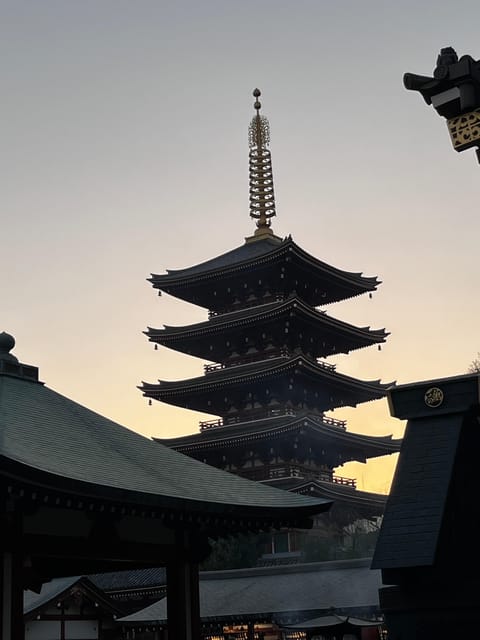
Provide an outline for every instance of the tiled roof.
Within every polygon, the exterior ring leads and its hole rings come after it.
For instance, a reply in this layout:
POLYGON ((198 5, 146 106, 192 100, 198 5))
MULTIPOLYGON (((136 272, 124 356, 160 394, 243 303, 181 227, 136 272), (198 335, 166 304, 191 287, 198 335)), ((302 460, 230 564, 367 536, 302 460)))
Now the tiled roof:
MULTIPOLYGON (((310 611, 335 608, 340 609, 348 609, 366 607, 378 607, 378 590, 381 586, 380 571, 371 571, 370 566, 370 558, 357 560, 316 563, 300 565, 202 573, 200 581, 200 608, 202 618, 226 617, 230 616, 295 611, 310 611)), ((135 624, 166 620, 166 597, 160 601, 142 610, 121 619, 118 621, 135 624)))
POLYGON ((181 451, 224 446, 253 439, 269 440, 280 437, 285 433, 297 432, 301 430, 315 440, 356 448, 369 458, 399 452, 401 445, 402 439, 393 439, 391 435, 378 436, 366 435, 348 431, 337 426, 332 426, 322 423, 318 417, 311 416, 280 416, 261 419, 207 429, 197 433, 173 438, 154 438, 154 440, 181 451))
POLYGON ((62 600, 64 597, 68 597, 71 591, 76 586, 89 594, 96 603, 101 602, 104 607, 118 614, 121 610, 111 601, 95 583, 86 576, 74 576, 70 577, 57 578, 43 584, 39 593, 28 590, 24 591, 24 615, 29 614, 34 614, 36 610, 40 609, 52 601, 62 600))
POLYGON ((69 577, 59 578, 43 584, 39 594, 29 590, 24 591, 24 612, 25 614, 42 606, 66 591, 68 589, 69 589, 81 579, 81 576, 69 577))
MULTIPOLYGON (((145 382, 139 387, 146 397, 152 397, 181 406, 181 402, 177 400, 178 396, 189 394, 189 407, 193 409, 202 410, 198 403, 194 404, 197 395, 211 394, 214 389, 222 389, 227 386, 235 385, 237 389, 243 384, 248 384, 258 379, 269 380, 282 377, 287 373, 292 371, 323 383, 324 396, 331 389, 341 390, 345 397, 346 406, 381 398, 385 396, 387 391, 394 383, 382 383, 378 380, 361 380, 328 368, 306 357, 301 355, 288 358, 279 357, 266 361, 262 361, 235 367, 227 368, 212 372, 207 376, 202 376, 178 381, 160 380, 158 384, 145 382)), ((338 406, 332 397, 322 409, 327 410, 338 406)))
POLYGON ((247 267, 259 260, 263 261, 275 259, 279 256, 291 252, 291 256, 297 256, 302 263, 309 265, 331 281, 340 283, 350 291, 349 295, 357 295, 363 291, 374 290, 380 283, 376 277, 365 277, 361 273, 344 271, 321 261, 306 252, 289 237, 282 241, 277 238, 269 238, 245 244, 214 258, 188 268, 176 270, 168 270, 166 274, 152 274, 149 280, 157 287, 161 288, 187 281, 214 277, 218 272, 236 270, 247 267))
POLYGON ((143 569, 118 571, 89 575, 88 578, 99 588, 106 592, 113 591, 127 590, 156 587, 161 586, 166 584, 166 570, 163 566, 143 569))
POLYGON ((175 278, 188 277, 217 270, 226 267, 261 257, 272 252, 287 241, 275 238, 268 238, 258 241, 244 244, 216 257, 188 268, 174 270, 168 269, 166 275, 159 277, 167 279, 171 276, 175 278))
POLYGON ((421 419, 421 424, 407 424, 405 435, 375 552, 372 567, 385 569, 408 567, 431 566, 436 558, 448 495, 453 467, 457 453, 459 435, 463 417, 460 413, 452 415, 439 415, 421 419))
POLYGON ((257 483, 239 478, 203 464, 148 439, 94 412, 39 383, 7 375, 0 375, 0 455, 11 464, 20 465, 25 473, 44 473, 60 489, 69 484, 79 490, 118 499, 131 504, 145 504, 161 508, 168 506, 177 509, 203 512, 248 514, 260 517, 304 517, 328 509, 330 502, 316 500, 261 486, 257 483))

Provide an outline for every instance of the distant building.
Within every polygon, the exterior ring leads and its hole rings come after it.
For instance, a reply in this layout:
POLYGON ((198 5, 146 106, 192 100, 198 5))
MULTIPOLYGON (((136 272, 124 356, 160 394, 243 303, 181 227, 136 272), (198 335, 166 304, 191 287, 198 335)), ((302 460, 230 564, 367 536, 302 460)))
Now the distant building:
MULTIPOLYGON (((378 603, 378 592, 381 582, 380 571, 371 571, 369 558, 350 561, 303 564, 286 567, 267 567, 230 571, 200 572, 201 639, 206 640, 260 640, 300 640, 333 632, 339 638, 355 637, 365 640, 378 640, 383 622, 378 603)), ((106 640, 166 640, 167 634, 166 572, 161 569, 145 569, 56 579, 44 585, 39 593, 26 591, 24 608, 25 614, 26 640, 69 640, 75 638, 106 640)))

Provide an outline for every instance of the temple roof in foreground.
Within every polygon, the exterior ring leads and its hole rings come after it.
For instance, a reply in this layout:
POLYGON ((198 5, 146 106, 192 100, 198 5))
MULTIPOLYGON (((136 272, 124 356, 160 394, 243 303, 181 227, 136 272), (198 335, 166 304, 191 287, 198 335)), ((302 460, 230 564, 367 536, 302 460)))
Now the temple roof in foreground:
POLYGON ((152 441, 125 427, 106 418, 58 393, 39 382, 21 376, 21 364, 3 348, 3 342, 0 338, 0 448, 1 474, 5 480, 20 481, 41 487, 43 491, 53 490, 79 496, 115 501, 124 505, 147 507, 153 509, 170 509, 176 512, 224 515, 233 520, 243 517, 252 517, 256 522, 286 519, 301 520, 328 509, 332 503, 328 501, 308 498, 269 488, 208 466, 152 441))
POLYGON ((269 236, 262 239, 246 243, 217 257, 184 269, 168 270, 166 274, 153 274, 148 278, 153 287, 176 297, 210 308, 215 308, 214 289, 224 289, 231 283, 241 281, 251 273, 256 279, 270 273, 273 279, 278 280, 280 265, 288 264, 288 272, 285 267, 285 277, 294 280, 300 278, 313 284, 316 291, 308 296, 307 302, 316 306, 345 299, 376 290, 380 282, 376 277, 365 277, 362 273, 345 271, 332 266, 316 258, 304 250, 289 236, 283 240, 275 236, 269 236))

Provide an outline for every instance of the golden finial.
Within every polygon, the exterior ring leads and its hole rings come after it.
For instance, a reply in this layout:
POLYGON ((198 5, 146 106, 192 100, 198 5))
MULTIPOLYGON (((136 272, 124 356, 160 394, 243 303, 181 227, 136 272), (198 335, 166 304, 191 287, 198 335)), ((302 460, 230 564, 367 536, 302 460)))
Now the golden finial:
POLYGON ((255 99, 254 106, 256 113, 249 126, 249 143, 250 151, 249 156, 250 216, 257 220, 255 236, 272 235, 270 227, 270 218, 276 215, 275 206, 271 157, 268 147, 270 140, 269 122, 267 118, 259 113, 261 105, 258 99, 262 93, 256 88, 253 92, 255 99))

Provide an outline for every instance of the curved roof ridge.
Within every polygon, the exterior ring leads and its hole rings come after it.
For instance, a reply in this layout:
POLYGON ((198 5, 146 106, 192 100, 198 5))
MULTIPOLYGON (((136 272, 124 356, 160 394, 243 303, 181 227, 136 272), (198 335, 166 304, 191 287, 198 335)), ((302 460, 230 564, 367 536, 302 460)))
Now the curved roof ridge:
POLYGON ((245 323, 249 321, 257 320, 259 316, 267 316, 273 313, 298 307, 305 314, 318 319, 324 319, 328 324, 333 324, 346 331, 365 333, 373 337, 384 338, 391 334, 384 327, 373 329, 369 326, 358 326, 347 322, 333 316, 325 311, 307 304, 297 295, 292 295, 285 299, 233 311, 215 316, 197 323, 185 325, 163 325, 163 328, 148 327, 143 333, 147 335, 157 334, 192 333, 204 329, 212 332, 218 331, 218 327, 224 324, 230 325, 236 321, 245 323))
POLYGON ((187 275, 192 271, 204 273, 232 265, 231 258, 236 258, 240 255, 241 261, 232 263, 236 265, 242 262, 247 262, 252 258, 258 257, 270 252, 280 247, 287 242, 287 238, 279 239, 276 235, 259 240, 254 243, 245 243, 214 257, 200 263, 185 268, 175 269, 166 269, 166 274, 150 274, 154 277, 178 276, 187 275), (244 258, 243 254, 246 254, 244 258))
POLYGON ((220 471, 154 442, 150 439, 95 412, 42 385, 34 385, 20 378, 0 377, 0 399, 2 422, 2 437, 0 441, 0 455, 5 469, 9 466, 17 475, 23 471, 37 474, 47 486, 70 486, 80 493, 87 495, 98 493, 113 499, 159 507, 179 509, 188 507, 199 511, 206 506, 212 511, 245 512, 259 515, 263 509, 264 517, 278 517, 284 508, 286 517, 319 512, 325 509, 324 504, 313 501, 293 501, 283 492, 258 494, 258 484, 220 471))
POLYGON ((315 257, 299 246, 289 235, 286 239, 278 241, 271 237, 267 237, 258 241, 244 244, 209 260, 183 269, 175 270, 169 270, 164 274, 152 274, 147 280, 158 285, 163 282, 167 285, 179 280, 194 278, 205 278, 219 272, 227 272, 239 269, 259 259, 273 258, 277 255, 289 251, 293 252, 310 264, 344 281, 352 281, 366 291, 373 291, 382 282, 375 276, 364 276, 362 272, 355 272, 344 270, 329 264, 315 257))

